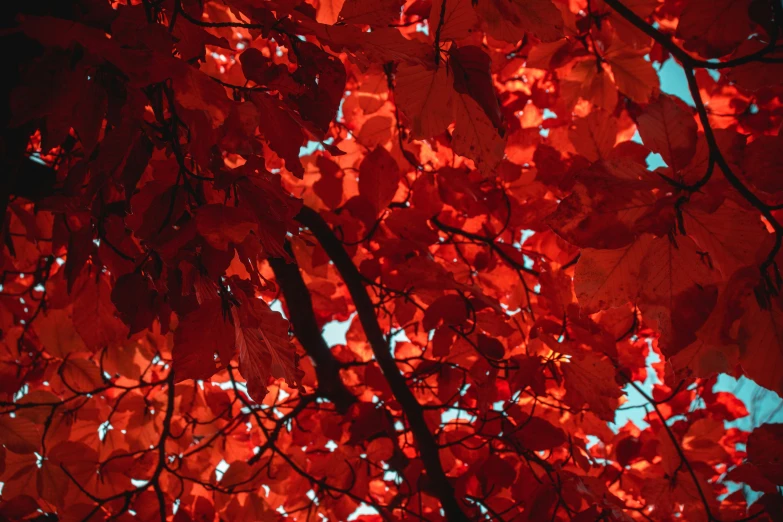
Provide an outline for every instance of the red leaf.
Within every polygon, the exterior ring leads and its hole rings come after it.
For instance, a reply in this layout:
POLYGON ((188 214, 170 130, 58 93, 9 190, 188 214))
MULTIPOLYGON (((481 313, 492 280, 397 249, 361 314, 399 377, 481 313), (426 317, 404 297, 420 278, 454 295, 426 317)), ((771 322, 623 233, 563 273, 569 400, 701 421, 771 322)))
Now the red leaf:
POLYGON ((485 2, 478 2, 477 11, 482 17, 487 25, 488 31, 494 37, 510 42, 518 42, 523 36, 528 31, 543 41, 553 41, 563 37, 563 18, 557 7, 549 0, 538 0, 528 1, 516 0, 509 2, 502 0, 493 0, 485 2))
POLYGON ((462 296, 454 294, 450 294, 438 298, 426 310, 422 321, 422 325, 425 330, 431 330, 442 322, 446 325, 458 326, 464 323, 468 318, 468 310, 466 301, 462 296))
POLYGON ((587 117, 576 119, 569 133, 569 138, 577 152, 592 162, 608 158, 614 147, 617 137, 617 120, 604 111, 593 109, 587 117))
POLYGON ((561 365, 566 392, 565 401, 574 408, 578 409, 585 405, 601 419, 610 422, 614 420, 615 410, 623 393, 615 379, 615 370, 608 358, 593 353, 585 352, 574 356, 567 362, 561 365))
POLYGON ((95 282, 95 276, 84 272, 82 276, 77 282, 74 289, 73 323, 77 331, 88 348, 94 351, 112 344, 127 336, 127 328, 116 315, 116 309, 111 299, 111 284, 105 276, 101 276, 95 282))
POLYGON ((339 165, 324 156, 318 156, 316 163, 321 175, 318 181, 314 182, 313 189, 329 209, 333 209, 339 206, 343 198, 343 175, 339 165))
POLYGON ((273 150, 285 161, 286 168, 299 178, 303 176, 304 171, 299 156, 300 148, 304 141, 304 133, 301 126, 287 108, 275 98, 263 93, 254 94, 252 99, 259 109, 260 117, 259 128, 273 150))
POLYGON ((103 377, 97 364, 90 359, 76 358, 68 358, 61 365, 59 371, 64 383, 68 388, 80 393, 89 393, 99 388, 103 383, 103 377))
POLYGON ((638 129, 644 143, 654 151, 660 153, 663 159, 675 175, 692 160, 696 150, 697 127, 691 111, 679 98, 661 94, 655 102, 649 104, 642 115, 637 118, 638 129))
POLYGON ((230 244, 239 245, 251 234, 258 234, 259 227, 256 219, 252 212, 246 209, 216 204, 200 207, 196 215, 196 228, 199 234, 213 247, 220 250, 227 250, 230 244))
POLYGON ((644 258, 648 253, 653 240, 651 235, 643 235, 625 248, 613 250, 600 250, 585 248, 581 252, 574 277, 574 289, 581 307, 588 313, 623 305, 634 300, 641 289, 641 281, 639 275, 640 267, 644 258))
POLYGON ((686 48, 698 52, 706 57, 711 58, 719 57, 733 50, 739 43, 747 38, 751 31, 751 22, 748 15, 750 0, 720 0, 716 2, 709 0, 696 0, 686 4, 683 10, 677 27, 676 36, 685 40, 686 48))
POLYGON ((157 316, 158 300, 158 293, 151 287, 147 278, 136 272, 121 276, 116 282, 111 294, 111 298, 121 316, 130 329, 130 335, 151 327, 154 320, 157 316))
POLYGON ((359 181, 359 193, 372 203, 377 212, 381 212, 392 200, 397 191, 399 182, 402 176, 396 160, 381 146, 377 146, 371 153, 366 156, 360 166, 359 181))
POLYGON ((766 478, 778 485, 783 484, 783 424, 764 424, 753 430, 748 439, 747 446, 748 460, 756 466, 766 478))
POLYGON ((400 15, 404 1, 398 0, 345 0, 339 15, 342 20, 347 23, 352 24, 376 26, 386 26, 400 19, 400 15))
POLYGON ((504 133, 504 124, 491 74, 491 59, 482 49, 476 46, 465 46, 463 47, 451 47, 449 54, 449 65, 454 76, 454 89, 461 94, 466 94, 473 98, 483 110, 502 137, 504 133))
POLYGON ((87 351, 87 347, 75 328, 71 311, 64 309, 54 309, 49 311, 37 318, 34 324, 34 328, 37 336, 48 353, 54 357, 65 358, 69 353, 74 352, 87 351))
POLYGON ((556 427, 545 420, 538 417, 527 417, 520 420, 519 426, 515 427, 513 435, 526 449, 533 451, 542 451, 551 450, 565 443, 566 441, 566 433, 561 429, 556 427))
POLYGON ((764 135, 756 137, 746 148, 744 157, 743 170, 754 186, 761 190, 770 194, 775 194, 783 191, 783 166, 778 160, 779 154, 783 145, 783 139, 779 136, 771 136, 764 135))
POLYGON ((435 67, 429 68, 422 65, 414 65, 400 64, 397 70, 396 79, 395 100, 401 110, 412 123, 412 135, 417 138, 427 138, 442 133, 454 120, 453 98, 454 94, 453 82, 449 79, 446 67, 435 67))
POLYGON ((292 389, 298 387, 303 374, 298 367, 298 357, 288 337, 288 323, 278 312, 272 311, 264 301, 240 293, 240 307, 232 309, 234 321, 236 346, 239 353, 240 371, 247 381, 249 396, 258 402, 262 401, 267 393, 267 385, 273 378, 283 378, 292 389))
POLYGON ((122 183, 125 190, 125 198, 128 206, 135 191, 137 185, 144 171, 147 167, 153 152, 153 144, 145 134, 141 132, 131 148, 122 171, 121 178, 122 183))
POLYGON ((775 298, 764 309, 760 306, 757 300, 751 297, 747 300, 745 313, 740 323, 739 343, 740 347, 740 363, 745 374, 762 386, 783 395, 783 352, 781 348, 783 344, 783 305, 780 298, 775 298))
POLYGON ((173 369, 178 382, 187 379, 196 379, 205 380, 212 376, 218 369, 218 360, 221 366, 228 365, 235 350, 234 327, 226 316, 223 304, 219 298, 207 299, 195 310, 182 317, 175 332, 173 352, 173 369))
POLYGON ((12 418, 5 416, 0 416, 0 442, 9 450, 15 453, 22 454, 28 454, 39 450, 40 443, 40 431, 38 426, 26 418, 19 416, 12 418))
POLYGON ((620 466, 624 467, 633 462, 637 458, 639 457, 642 447, 642 442, 636 437, 631 436, 621 439, 617 444, 615 450, 618 462, 620 466))
MULTIPOLYGON (((637 103, 645 103, 659 90, 659 81, 657 73, 650 63, 644 57, 647 50, 635 50, 622 44, 619 39, 615 39, 603 58, 610 64, 615 83, 618 90, 637 103)), ((604 107, 609 109, 612 107, 604 107)))
POLYGON ((450 40, 459 40, 468 36, 478 22, 471 0, 433 0, 429 17, 429 23, 434 36, 442 42, 450 40))

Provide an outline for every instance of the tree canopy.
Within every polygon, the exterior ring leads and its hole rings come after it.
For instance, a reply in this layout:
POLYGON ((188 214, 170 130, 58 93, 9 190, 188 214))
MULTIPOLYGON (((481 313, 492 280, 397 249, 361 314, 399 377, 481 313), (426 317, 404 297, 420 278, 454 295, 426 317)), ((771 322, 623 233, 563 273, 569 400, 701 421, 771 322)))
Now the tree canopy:
POLYGON ((783 511, 783 424, 736 421, 755 416, 753 405, 716 386, 719 375, 742 377, 783 396, 783 298, 780 293, 783 232, 783 6, 775 0, 51 0, 3 3, 1 36, 6 52, 3 93, 0 333, 0 516, 3 520, 132 521, 660 521, 730 522, 777 519, 783 511), (664 63, 682 68, 690 97, 662 93, 658 72, 664 63))

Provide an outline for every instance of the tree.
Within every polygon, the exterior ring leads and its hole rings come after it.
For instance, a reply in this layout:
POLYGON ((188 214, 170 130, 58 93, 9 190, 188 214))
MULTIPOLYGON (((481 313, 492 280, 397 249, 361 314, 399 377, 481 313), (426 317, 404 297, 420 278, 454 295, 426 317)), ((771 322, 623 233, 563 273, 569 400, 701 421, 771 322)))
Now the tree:
POLYGON ((10 56, 3 85, 2 278, 0 289, 0 514, 7 520, 355 520, 706 521, 774 520, 783 511, 782 424, 760 422, 746 430, 732 422, 750 415, 742 399, 715 386, 720 374, 744 376, 783 396, 782 166, 780 128, 783 111, 783 8, 777 0, 314 0, 111 0, 4 4, 2 39, 10 56), (658 70, 663 62, 680 64, 692 101, 661 92, 658 70), (328 323, 347 325, 344 342, 322 333, 328 323))

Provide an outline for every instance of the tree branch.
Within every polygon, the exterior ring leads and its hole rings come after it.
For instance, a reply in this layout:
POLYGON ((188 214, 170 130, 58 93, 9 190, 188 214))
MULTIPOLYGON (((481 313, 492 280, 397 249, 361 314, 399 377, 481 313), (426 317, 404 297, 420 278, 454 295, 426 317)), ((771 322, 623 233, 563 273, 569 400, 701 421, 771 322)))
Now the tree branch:
MULTIPOLYGON (((775 25, 775 32, 771 35, 770 42, 764 47, 755 53, 722 62, 712 62, 695 58, 674 43, 669 36, 656 29, 618 0, 605 0, 606 4, 637 28, 649 36, 667 50, 684 66, 691 68, 700 68, 716 70, 730 68, 756 61, 778 63, 764 58, 768 54, 776 50, 777 32, 777 25, 775 25)), ((775 9, 777 15, 780 9, 775 9)))
POLYGON ((465 231, 461 229, 446 224, 440 221, 437 216, 430 219, 431 223, 440 230, 454 234, 460 235, 473 241, 486 244, 491 249, 502 259, 513 268, 537 277, 540 275, 539 271, 528 267, 514 259, 506 252, 491 238, 465 231))
MULTIPOLYGON (((701 187, 708 181, 712 172, 713 162, 719 166, 725 178, 743 198, 761 213, 775 232, 774 243, 767 256, 760 266, 761 275, 767 292, 774 295, 780 290, 770 275, 770 267, 776 275, 775 259, 783 244, 783 227, 772 212, 772 208, 761 200, 755 193, 746 186, 732 170, 728 162, 723 155, 718 144, 709 120, 709 116, 705 107, 693 69, 706 67, 718 64, 696 60, 679 47, 669 38, 646 22, 618 0, 605 0, 607 4, 637 28, 650 36, 672 54, 682 65, 687 79, 690 93, 694 101, 709 149, 710 165, 708 172, 695 186, 701 187)), ((752 60, 739 59, 734 61, 720 62, 721 67, 708 67, 711 68, 724 68, 742 64, 752 60)), ((774 50, 777 33, 777 29, 769 44, 765 49, 774 50)), ((775 8, 775 12, 778 16, 781 9, 775 8)), ((762 55, 754 55, 756 60, 762 55)))
MULTIPOLYGON (((288 262, 281 258, 270 258, 269 262, 277 281, 281 286, 295 335, 315 364, 315 369, 318 380, 318 388, 322 395, 330 400, 340 412, 344 412, 356 401, 356 397, 346 388, 339 375, 340 363, 334 356, 325 341, 316 320, 310 293, 302 277, 295 260, 288 262)), ((285 248, 293 260, 290 244, 286 241, 285 248)))
POLYGON ((363 284, 362 276, 339 240, 317 211, 305 206, 297 216, 297 220, 311 231, 334 263, 349 290, 364 330, 378 364, 392 391, 406 415, 434 494, 439 500, 445 512, 446 519, 452 522, 466 522, 470 519, 463 511, 456 499, 454 490, 442 467, 439 456, 439 447, 425 421, 423 409, 409 388, 392 355, 391 349, 385 338, 377 320, 373 303, 363 284))
POLYGON ((659 408, 660 401, 656 401, 650 396, 635 382, 628 376, 621 372, 620 375, 652 406, 656 414, 659 418, 682 463, 686 468, 691 478, 706 512, 707 518, 710 522, 721 522, 711 511, 707 497, 702 488, 697 476, 680 443, 673 431, 667 424, 667 420, 659 408))

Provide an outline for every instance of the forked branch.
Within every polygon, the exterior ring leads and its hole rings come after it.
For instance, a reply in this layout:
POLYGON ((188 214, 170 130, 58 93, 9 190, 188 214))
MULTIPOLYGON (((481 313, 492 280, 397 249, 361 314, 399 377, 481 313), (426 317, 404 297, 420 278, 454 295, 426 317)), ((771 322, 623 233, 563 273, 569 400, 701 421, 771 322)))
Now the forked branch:
MULTIPOLYGON (((720 149, 711 126, 707 110, 701 96, 694 69, 699 68, 724 69, 755 61, 766 61, 765 55, 776 49, 777 35, 777 23, 767 46, 758 52, 738 59, 715 63, 695 59, 672 41, 669 37, 653 27, 618 0, 605 0, 610 7, 637 28, 652 38, 674 56, 683 67, 688 83, 690 93, 694 101, 699 119, 702 125, 709 149, 709 158, 710 168, 705 176, 696 184, 696 188, 703 186, 710 178, 714 163, 719 166, 725 178, 740 195, 751 205, 759 211, 773 229, 775 236, 774 243, 765 259, 760 266, 765 291, 773 295, 779 292, 780 278, 775 259, 783 244, 783 227, 773 214, 774 207, 763 202, 733 171, 720 149)), ((781 8, 773 3, 776 18, 781 17, 781 8)))

